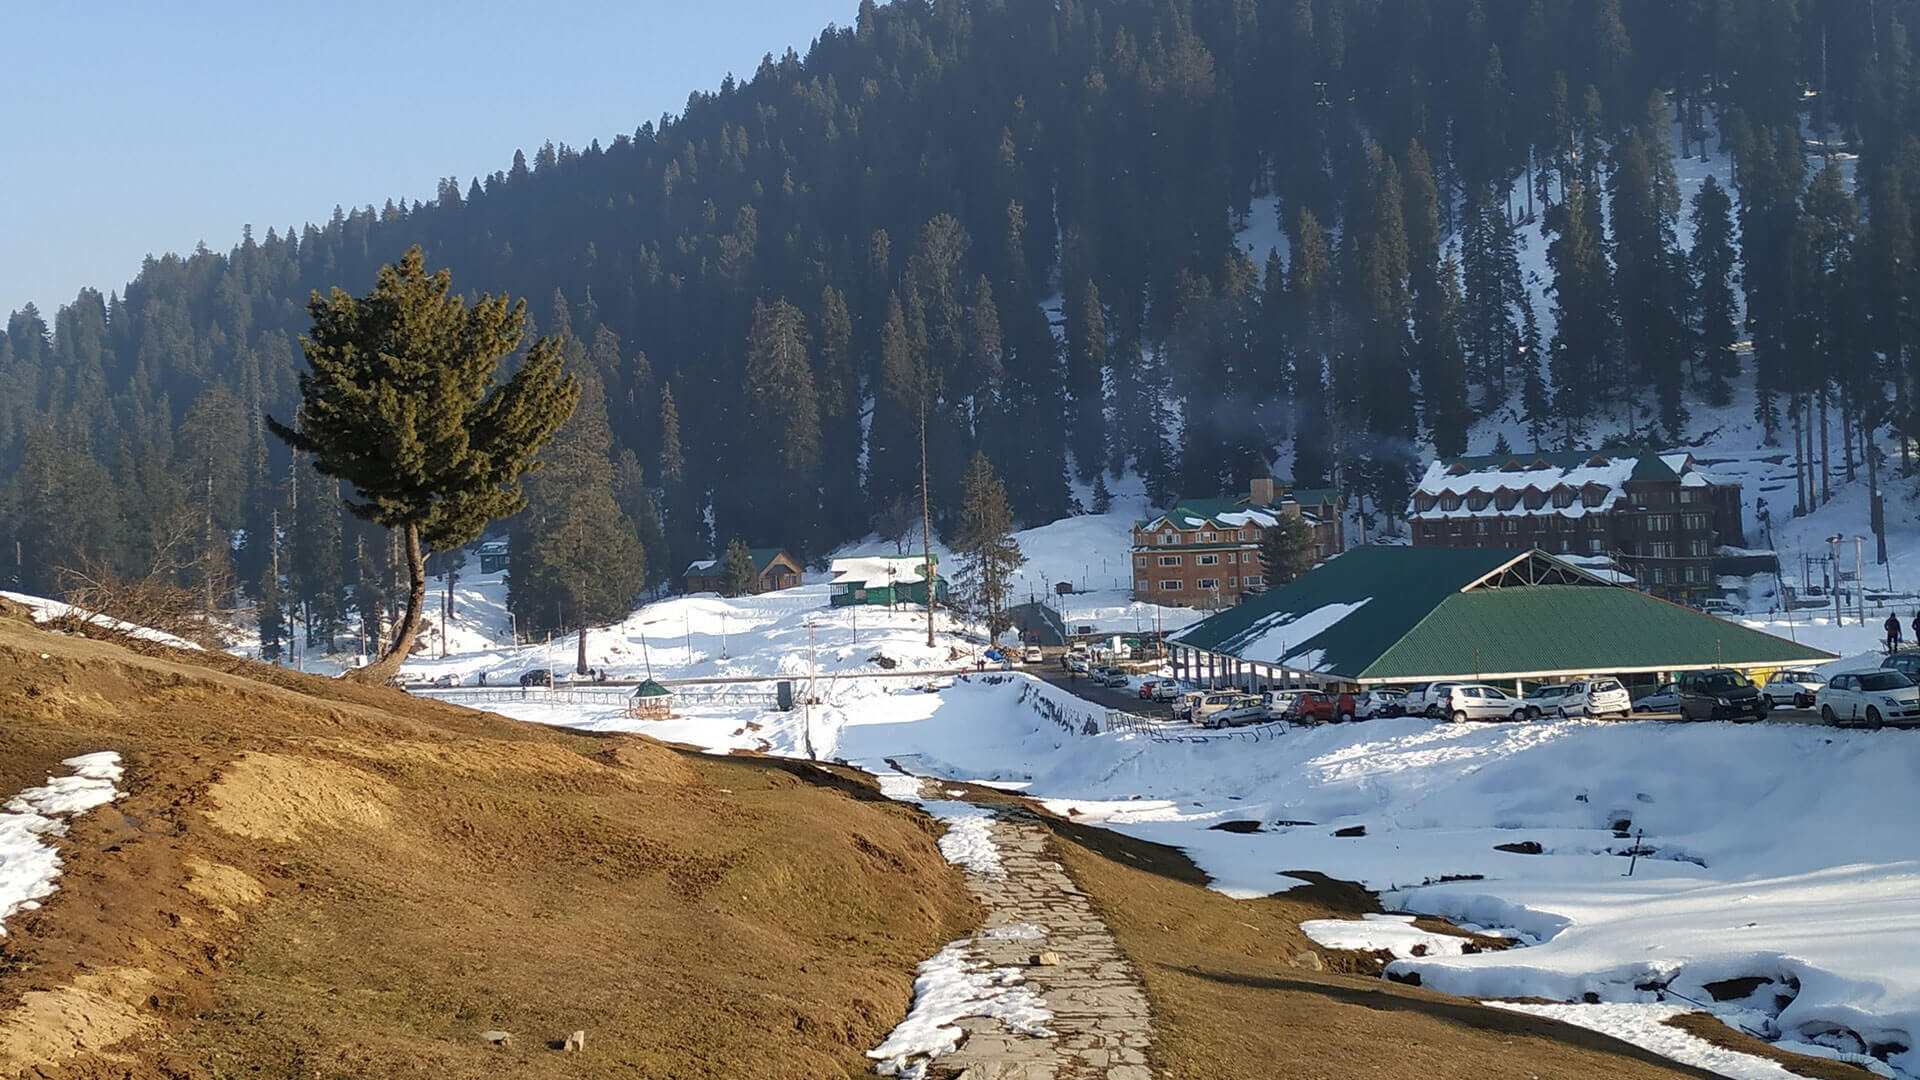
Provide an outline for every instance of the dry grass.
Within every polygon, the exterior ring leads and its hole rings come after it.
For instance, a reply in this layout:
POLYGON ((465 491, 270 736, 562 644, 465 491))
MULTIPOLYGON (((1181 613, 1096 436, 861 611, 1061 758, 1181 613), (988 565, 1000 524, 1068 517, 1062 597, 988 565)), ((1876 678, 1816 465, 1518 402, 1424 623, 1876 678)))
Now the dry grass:
POLYGON ((1102 913, 1145 981, 1159 1033, 1153 1053, 1157 1075, 1172 1080, 1332 1080, 1363 1076, 1431 1080, 1535 1080, 1605 1076, 1612 1080, 1710 1076, 1590 1031, 1381 980, 1375 956, 1318 947, 1299 930, 1300 921, 1377 910, 1372 896, 1351 885, 1318 878, 1313 885, 1261 900, 1237 901, 1203 888, 1204 877, 1179 851, 1054 818, 1057 850, 1102 913), (1307 950, 1319 955, 1326 971, 1295 967, 1294 959, 1307 950))
POLYGON ((843 775, 798 763, 697 757, 637 738, 567 733, 236 661, 55 636, 0 618, 0 792, 36 783, 71 754, 116 748, 128 763, 127 796, 79 819, 61 847, 70 862, 60 890, 42 910, 16 915, 0 942, 0 1075, 149 1077, 852 1076, 867 1074, 864 1055, 906 1012, 914 965, 977 922, 960 878, 938 855, 931 823, 843 775), (579 1028, 589 1033, 586 1054, 562 1054, 546 1045, 579 1028), (496 1050, 477 1036, 489 1028, 514 1032, 512 1044, 496 1050))

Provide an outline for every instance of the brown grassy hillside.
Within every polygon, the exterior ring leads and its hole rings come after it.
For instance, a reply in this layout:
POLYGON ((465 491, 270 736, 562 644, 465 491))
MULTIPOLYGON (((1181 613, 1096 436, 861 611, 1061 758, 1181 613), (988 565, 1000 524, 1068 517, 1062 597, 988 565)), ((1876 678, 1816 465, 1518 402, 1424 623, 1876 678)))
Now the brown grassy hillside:
POLYGON ((69 862, 59 890, 41 910, 14 916, 0 941, 0 1076, 285 1077, 703 1076, 816 1077, 866 1074, 864 1055, 906 1012, 914 964, 975 925, 963 882, 938 854, 931 823, 847 778, 798 763, 698 757, 637 738, 574 734, 257 666, 53 635, 0 618, 0 793, 38 783, 71 754, 118 749, 128 766, 123 798, 78 819, 61 847, 69 862), (587 1052, 563 1055, 545 1043, 585 1029, 587 1052), (489 1028, 515 1034, 504 1050, 479 1038, 489 1028))

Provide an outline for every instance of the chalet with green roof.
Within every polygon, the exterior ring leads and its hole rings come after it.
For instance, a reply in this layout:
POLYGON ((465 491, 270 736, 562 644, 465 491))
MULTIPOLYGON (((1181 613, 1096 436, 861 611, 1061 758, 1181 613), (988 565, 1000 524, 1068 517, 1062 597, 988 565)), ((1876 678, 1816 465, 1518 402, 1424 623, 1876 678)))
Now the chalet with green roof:
POLYGON ((1257 554, 1263 532, 1290 514, 1306 522, 1314 532, 1318 559, 1327 559, 1345 548, 1339 495, 1331 489, 1293 489, 1283 480, 1265 476, 1251 480, 1247 496, 1176 500, 1167 511, 1136 522, 1132 531, 1133 598, 1163 605, 1216 608, 1232 605, 1266 588, 1265 572, 1257 554))
POLYGON ((1528 683, 1602 674, 1663 676, 1679 671, 1726 667, 1752 671, 1827 662, 1835 655, 1683 607, 1603 579, 1544 551, 1374 545, 1352 549, 1292 582, 1170 635, 1169 649, 1177 676, 1202 685, 1284 686, 1288 685, 1365 686, 1444 680, 1528 683))
MULTIPOLYGON (((750 552, 755 568, 757 584, 756 593, 773 592, 795 587, 802 582, 803 567, 785 548, 751 548, 750 552)), ((689 565, 682 578, 684 592, 689 593, 725 591, 725 557, 698 560, 689 565)))
POLYGON ((857 556, 833 560, 830 567, 830 606, 871 605, 875 606, 924 605, 928 602, 928 580, 931 576, 933 600, 937 603, 946 601, 948 584, 939 574, 937 557, 923 554, 895 555, 857 556))

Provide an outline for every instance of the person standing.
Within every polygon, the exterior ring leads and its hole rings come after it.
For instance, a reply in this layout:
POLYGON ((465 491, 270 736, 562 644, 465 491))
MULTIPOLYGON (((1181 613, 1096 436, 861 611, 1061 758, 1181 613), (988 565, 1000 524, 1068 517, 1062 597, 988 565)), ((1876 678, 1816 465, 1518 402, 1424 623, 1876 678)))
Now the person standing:
POLYGON ((1887 652, 1892 653, 1898 650, 1901 641, 1902 631, 1901 623, 1896 614, 1889 614, 1885 624, 1887 652))

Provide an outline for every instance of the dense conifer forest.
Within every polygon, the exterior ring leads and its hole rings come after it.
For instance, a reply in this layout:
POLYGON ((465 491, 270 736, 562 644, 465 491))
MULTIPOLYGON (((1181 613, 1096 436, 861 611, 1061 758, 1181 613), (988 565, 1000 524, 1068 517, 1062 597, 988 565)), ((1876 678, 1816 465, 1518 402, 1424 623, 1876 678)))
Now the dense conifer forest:
POLYGON ((311 290, 363 290, 413 243, 464 292, 527 296, 536 334, 557 336, 584 393, 513 520, 514 604, 527 631, 618 614, 638 590, 739 539, 815 557, 917 504, 923 415, 935 527, 957 526, 967 462, 984 451, 1018 521, 1039 524, 1075 510, 1074 489, 1134 471, 1155 497, 1233 489, 1263 470, 1341 487, 1372 508, 1399 508, 1424 456, 1460 453, 1476 417, 1516 406, 1541 447, 1677 436, 1698 403, 1725 403, 1734 379, 1755 380, 1758 422, 1797 457, 1855 458, 1873 431, 1916 435, 1915 220, 1920 188, 1920 95, 1908 39, 1913 0, 864 0, 851 26, 826 28, 804 57, 790 52, 606 143, 515 152, 506 170, 308 224, 250 230, 235 248, 150 258, 126 286, 11 313, 0 348, 0 584, 54 594, 81 577, 175 581, 217 606, 258 601, 278 633, 287 607, 326 640, 395 602, 390 541, 342 512, 343 494, 269 435, 263 417, 292 415, 311 290), (1535 222, 1549 235, 1547 304, 1535 312, 1515 255, 1515 230, 1535 222), (1707 154, 1710 142, 1732 154, 1734 181, 1681 198, 1674 160, 1707 154), (1284 243, 1249 257, 1234 246, 1236 224, 1273 209, 1284 243))

